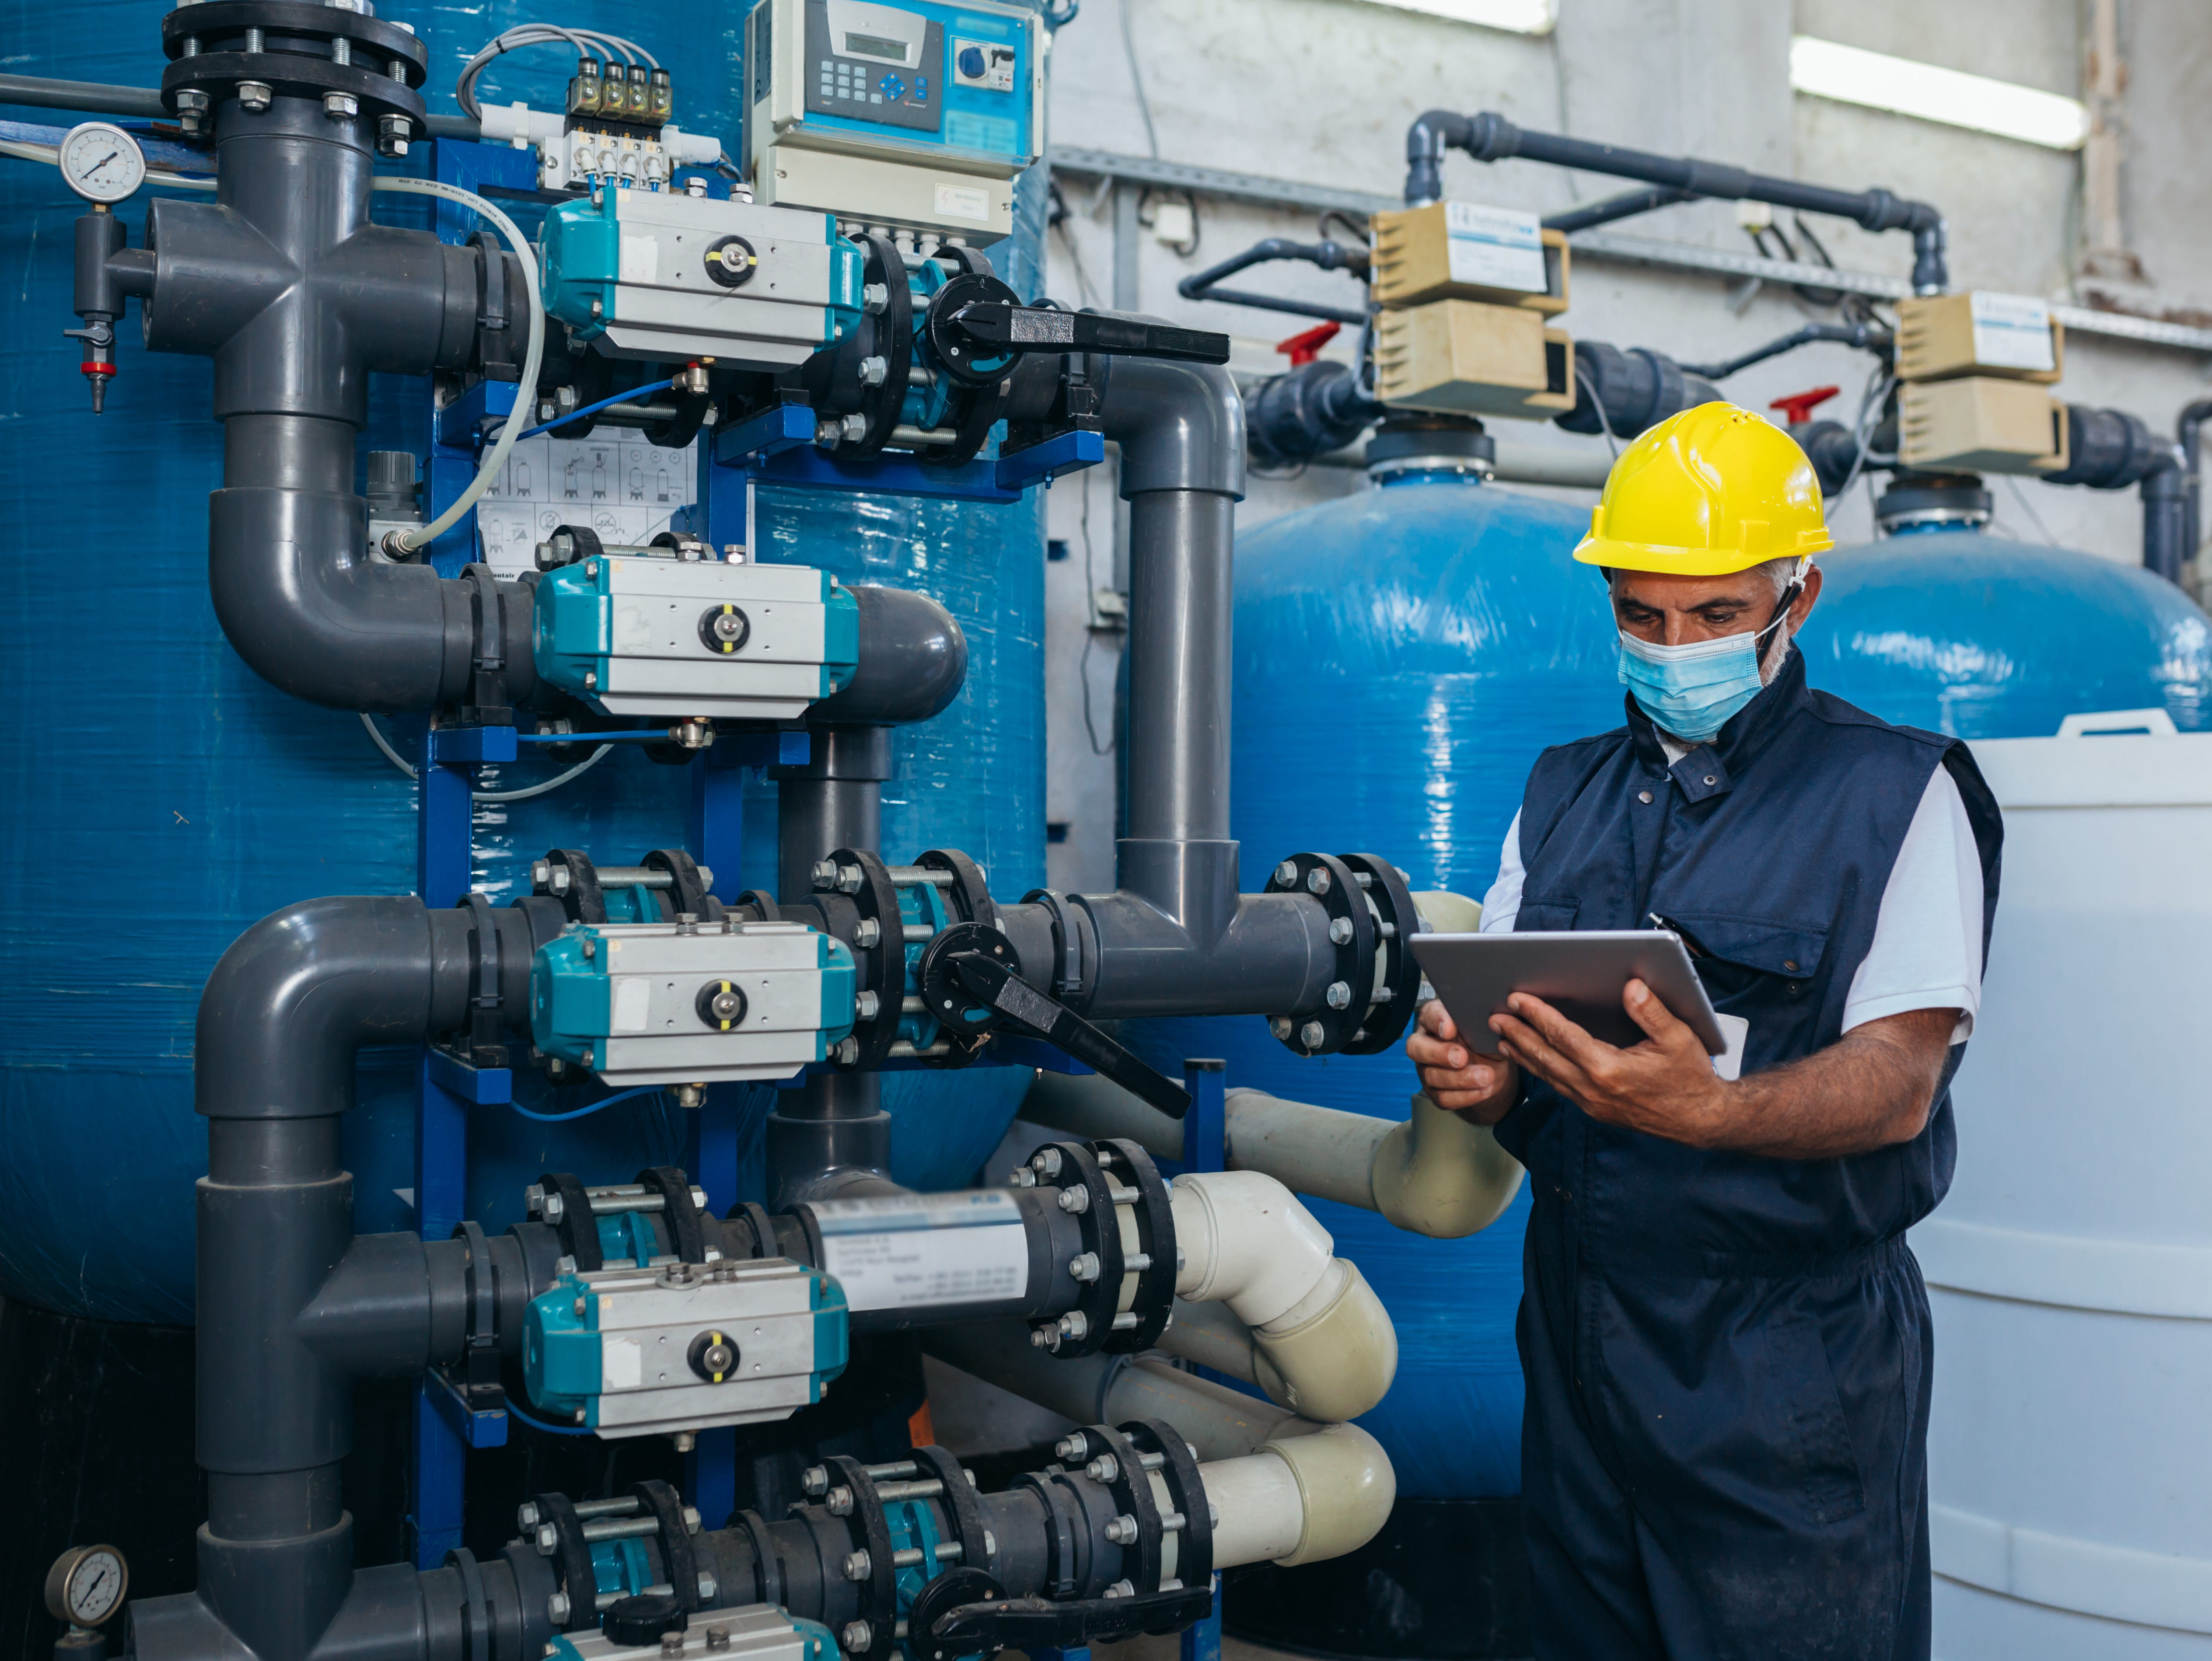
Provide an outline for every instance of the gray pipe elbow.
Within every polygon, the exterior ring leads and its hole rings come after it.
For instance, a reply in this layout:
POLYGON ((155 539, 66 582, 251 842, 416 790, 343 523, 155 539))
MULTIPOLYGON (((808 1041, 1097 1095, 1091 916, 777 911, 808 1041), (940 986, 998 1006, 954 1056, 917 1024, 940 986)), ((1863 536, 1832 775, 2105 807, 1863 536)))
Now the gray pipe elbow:
MULTIPOLYGON (((355 1054, 364 1045, 416 1042, 459 1025, 465 1015, 470 980, 469 914, 460 910, 432 912, 413 896, 334 896, 301 901, 263 918, 232 943, 209 978, 198 1009, 194 1060, 196 1109, 213 1119, 276 1119, 324 1117, 344 1112, 353 1100, 355 1054)), ((520 912, 500 913, 502 963, 526 974, 528 931, 520 912)))
POLYGON ((1099 359, 1103 431, 1121 449, 1121 493, 1124 499, 1154 491, 1201 491, 1241 500, 1244 494, 1246 459, 1243 406, 1229 371, 1221 366, 1135 358, 1099 359))
POLYGON ((909 591, 858 585, 848 589, 859 608, 858 670, 848 686, 809 710, 810 723, 854 726, 902 724, 929 719, 951 705, 964 683, 969 647, 959 625, 945 606, 929 596, 909 591))

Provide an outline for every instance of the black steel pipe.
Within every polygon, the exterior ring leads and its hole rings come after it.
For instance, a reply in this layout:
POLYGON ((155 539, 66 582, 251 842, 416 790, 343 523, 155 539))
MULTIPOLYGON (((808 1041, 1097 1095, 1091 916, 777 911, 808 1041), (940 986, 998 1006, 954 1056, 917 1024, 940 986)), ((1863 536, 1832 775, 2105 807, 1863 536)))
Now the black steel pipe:
POLYGON ((1911 283, 1917 294, 1941 294, 1948 286, 1944 220, 1931 204, 1903 199, 1883 189, 1850 192, 1753 173, 1735 166, 1686 157, 1670 157, 1563 136, 1527 130, 1493 112, 1470 116, 1432 110, 1416 118, 1407 130, 1406 201, 1416 206, 1443 198, 1441 164, 1446 149, 1456 147, 1485 163, 1517 158, 1645 182, 1702 197, 1758 201, 1777 206, 1845 218, 1872 232, 1902 231, 1911 235, 1916 254, 1911 283))

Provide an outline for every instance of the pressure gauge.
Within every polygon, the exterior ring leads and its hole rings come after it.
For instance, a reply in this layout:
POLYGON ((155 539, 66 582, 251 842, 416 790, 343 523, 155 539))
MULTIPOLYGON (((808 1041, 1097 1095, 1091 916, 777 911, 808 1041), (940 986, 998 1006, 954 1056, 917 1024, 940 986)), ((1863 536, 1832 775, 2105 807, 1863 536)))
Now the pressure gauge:
POLYGON ((44 1595, 49 1611, 56 1617, 86 1629, 105 1622, 121 1608, 127 1585, 127 1568, 121 1553, 111 1545, 96 1545, 70 1549, 58 1558, 47 1577, 44 1595))
POLYGON ((121 202, 136 193, 146 179, 146 161, 139 144, 131 135, 112 123, 94 121, 72 128, 58 146, 58 160, 65 184, 80 197, 96 203, 106 204, 121 202))

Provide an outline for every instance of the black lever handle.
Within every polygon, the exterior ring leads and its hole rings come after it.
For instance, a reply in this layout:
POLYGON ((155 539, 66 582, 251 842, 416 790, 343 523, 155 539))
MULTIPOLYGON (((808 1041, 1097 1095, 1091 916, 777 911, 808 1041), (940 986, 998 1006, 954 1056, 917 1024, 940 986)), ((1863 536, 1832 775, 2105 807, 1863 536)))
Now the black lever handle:
POLYGON ((1081 312, 984 300, 962 305, 949 319, 952 326, 976 343, 1004 351, 1081 352, 1214 364, 1228 362, 1231 342, 1226 335, 1092 312, 1081 312))
POLYGON ((1211 1615, 1213 1597, 1209 1585, 1125 1597, 1054 1601, 1036 1597, 1008 1597, 957 1605, 936 1616, 923 1641, 929 1657, 944 1658, 993 1653, 1004 1647, 1033 1652, 1040 1647, 1068 1650, 1133 1637, 1140 1633, 1163 1634, 1178 1631, 1211 1615))
POLYGON ((951 1031, 971 1036, 1005 1025, 1045 1040, 1173 1118, 1182 1118, 1192 1106, 1189 1094, 1095 1026, 1023 979, 1012 944, 998 929, 976 922, 953 924, 933 937, 915 968, 915 980, 932 1015, 951 1031))

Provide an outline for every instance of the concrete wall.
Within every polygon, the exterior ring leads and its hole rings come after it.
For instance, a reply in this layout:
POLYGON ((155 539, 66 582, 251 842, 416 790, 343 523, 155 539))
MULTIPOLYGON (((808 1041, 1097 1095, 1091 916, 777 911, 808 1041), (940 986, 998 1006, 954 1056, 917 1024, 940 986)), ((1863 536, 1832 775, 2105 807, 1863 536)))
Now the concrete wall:
MULTIPOLYGON (((1792 94, 1787 81, 1788 39, 1796 31, 2073 94, 2080 90, 2081 9, 2071 0, 1562 0, 1554 34, 1528 38, 1356 0, 1088 0, 1056 40, 1051 111, 1056 143, 1144 155, 1149 148, 1122 34, 1124 8, 1162 158, 1385 195, 1401 188, 1405 126, 1422 109, 1496 110, 1529 127, 1717 160, 1856 190, 1877 185, 1942 205, 1950 220, 1953 283, 2068 298, 2079 230, 2079 162, 2075 155, 1792 94)), ((1087 476, 1091 572, 1085 573, 1082 480, 1054 489, 1050 534, 1070 541, 1073 557, 1048 567, 1049 819, 1068 829, 1051 852, 1051 882, 1078 891, 1111 885, 1114 791, 1112 715, 1119 634, 1087 628, 1090 590, 1114 583, 1116 515, 1110 466, 1087 476), (1086 731, 1081 690, 1087 673, 1093 718, 1086 731)), ((2195 149, 2212 90, 2212 15, 2199 0, 2122 0, 2132 138, 2124 184, 2130 233, 2160 294, 2183 309, 2212 298, 2200 270, 2212 248, 2212 192, 2195 149)), ((1786 292, 1741 293, 1722 279, 1577 259, 1566 326, 1578 337, 1652 346, 1690 362, 1728 356, 1821 315, 1786 292)), ((1200 197, 1200 246, 1188 258, 1144 236, 1137 253, 1137 300, 1143 309, 1234 336, 1238 368, 1266 372, 1276 342, 1305 326, 1292 317, 1178 299, 1182 277, 1266 235, 1315 238, 1312 216, 1200 197)), ((2165 430, 2179 406, 2208 390, 2201 356, 2077 333, 2068 338, 2065 397, 2130 409, 2165 430)), ((1995 481, 1999 528, 2131 561, 2139 556, 2136 497, 1995 481)), ((1113 303, 1113 209, 1085 177, 1062 178, 1071 216, 1051 239, 1051 292, 1082 304, 1113 303)), ((1449 193, 1550 212, 1623 189, 1621 182, 1515 162, 1487 168, 1457 154, 1445 164, 1449 193)), ((1813 348, 1743 372, 1723 390, 1754 409, 1784 392, 1833 383, 1845 393, 1821 413, 1849 421, 1873 361, 1838 349, 1813 348)), ((1316 467, 1291 481, 1255 481, 1239 520, 1246 525, 1364 484, 1354 472, 1316 467)), ((1621 227, 1639 234, 1738 249, 1747 246, 1729 203, 1678 207, 1621 227)), ((1814 228, 1842 267, 1906 275, 1910 242, 1824 220, 1814 228)), ((1362 290, 1348 276, 1284 265, 1260 270, 1252 286, 1357 306, 1362 290)), ((1869 536, 1870 493, 1862 486, 1831 510, 1839 543, 1869 536)), ((1512 437, 1581 446, 1604 442, 1509 422, 1512 437)))

